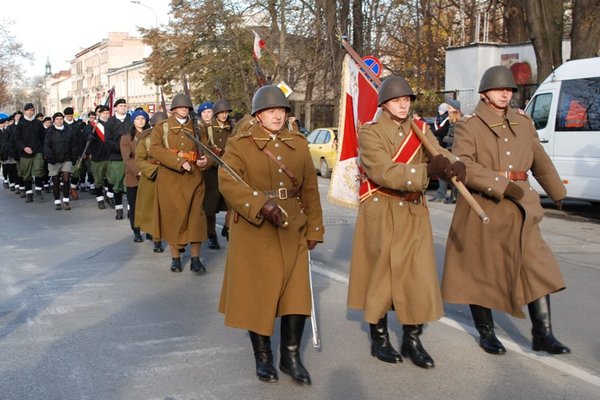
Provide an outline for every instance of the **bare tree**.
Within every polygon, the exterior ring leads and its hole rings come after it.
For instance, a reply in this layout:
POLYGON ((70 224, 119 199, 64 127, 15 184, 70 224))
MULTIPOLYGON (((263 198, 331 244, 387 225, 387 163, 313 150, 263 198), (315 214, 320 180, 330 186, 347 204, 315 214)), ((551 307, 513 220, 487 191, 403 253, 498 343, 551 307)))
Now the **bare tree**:
POLYGON ((600 0, 574 0, 573 9, 571 37, 571 59, 577 59, 600 56, 600 0))
POLYGON ((506 38, 508 43, 519 43, 528 41, 529 37, 526 24, 525 13, 524 0, 506 0, 503 14, 504 18, 504 26, 506 33, 506 38))
POLYGON ((552 71, 562 63, 563 11, 564 13, 564 3, 561 1, 546 1, 530 0, 525 2, 526 19, 530 37, 535 51, 537 67, 537 79, 538 83, 543 81, 552 71))

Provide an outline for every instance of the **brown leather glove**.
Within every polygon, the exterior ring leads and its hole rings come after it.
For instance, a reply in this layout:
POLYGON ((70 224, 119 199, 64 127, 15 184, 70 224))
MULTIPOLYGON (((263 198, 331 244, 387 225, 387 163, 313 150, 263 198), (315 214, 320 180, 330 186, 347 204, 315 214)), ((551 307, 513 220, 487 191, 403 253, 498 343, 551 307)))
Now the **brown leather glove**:
POLYGON ((524 196, 524 192, 523 189, 513 182, 511 181, 507 186, 504 192, 504 196, 509 198, 513 200, 519 200, 524 196))
POLYGON ((309 251, 314 249, 318 242, 314 240, 307 240, 307 244, 308 248, 309 251))
POLYGON ((450 164, 446 172, 447 172, 446 177, 449 182, 452 177, 456 177, 456 180, 464 183, 466 179, 466 167, 464 163, 460 161, 455 161, 454 163, 450 164))
POLYGON ((275 201, 270 199, 261 207, 261 213, 264 217, 266 219, 270 222, 277 227, 279 227, 283 224, 284 220, 281 210, 275 201))
POLYGON ((430 176, 434 175, 444 179, 446 176, 445 170, 450 166, 450 162, 447 158, 440 154, 438 154, 430 159, 429 163, 427 165, 427 175, 430 176))

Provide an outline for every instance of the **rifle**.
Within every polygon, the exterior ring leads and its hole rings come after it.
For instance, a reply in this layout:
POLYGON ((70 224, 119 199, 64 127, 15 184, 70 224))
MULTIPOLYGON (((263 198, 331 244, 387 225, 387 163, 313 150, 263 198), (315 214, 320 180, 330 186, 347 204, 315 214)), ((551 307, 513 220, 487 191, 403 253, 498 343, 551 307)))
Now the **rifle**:
MULTIPOLYGON (((190 112, 190 116, 193 123, 193 128, 194 134, 199 140, 200 136, 200 132, 198 130, 198 115, 192 106, 192 108, 190 112)), ((182 83, 185 95, 191 100, 191 96, 187 77, 183 71, 181 75, 182 77, 182 83)), ((204 154, 204 151, 199 147, 198 149, 200 154, 204 154)), ((192 136, 189 133, 188 136, 192 136)), ((202 143, 199 141, 198 139, 198 143, 202 143)))
POLYGON ((81 164, 85 158, 86 154, 91 142, 91 139, 88 139, 82 153, 78 159, 75 165, 76 170, 77 169, 81 167, 81 164))
POLYGON ((166 105, 164 95, 164 91, 162 86, 160 86, 161 102, 161 106, 164 113, 167 113, 166 105))
MULTIPOLYGON (((374 87, 376 90, 381 86, 381 81, 365 63, 352 47, 345 39, 344 35, 339 35, 342 46, 361 70, 361 71, 374 87)), ((463 183, 456 180, 456 176, 450 179, 457 189, 480 218, 485 225, 491 221, 488 216, 463 183)), ((439 154, 438 150, 432 145, 423 133, 411 119, 411 130, 415 133, 431 156, 434 156, 439 154)))

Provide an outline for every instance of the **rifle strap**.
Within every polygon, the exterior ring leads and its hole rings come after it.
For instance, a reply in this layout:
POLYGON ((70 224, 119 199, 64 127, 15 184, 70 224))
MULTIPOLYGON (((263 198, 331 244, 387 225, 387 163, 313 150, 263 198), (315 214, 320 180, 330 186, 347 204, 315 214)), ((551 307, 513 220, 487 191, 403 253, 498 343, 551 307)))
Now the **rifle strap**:
POLYGON ((215 146, 214 142, 212 125, 208 125, 207 130, 208 133, 209 143, 211 146, 215 146))

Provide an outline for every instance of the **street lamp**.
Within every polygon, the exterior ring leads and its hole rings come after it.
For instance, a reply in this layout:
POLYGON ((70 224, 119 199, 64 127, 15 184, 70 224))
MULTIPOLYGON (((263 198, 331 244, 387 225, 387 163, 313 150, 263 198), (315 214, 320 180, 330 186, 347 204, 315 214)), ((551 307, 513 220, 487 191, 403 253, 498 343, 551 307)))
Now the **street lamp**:
POLYGON ((155 22, 154 26, 155 28, 158 27, 158 20, 156 11, 151 7, 145 4, 141 3, 141 0, 130 0, 131 3, 139 5, 145 7, 149 9, 153 12, 155 18, 155 22))

